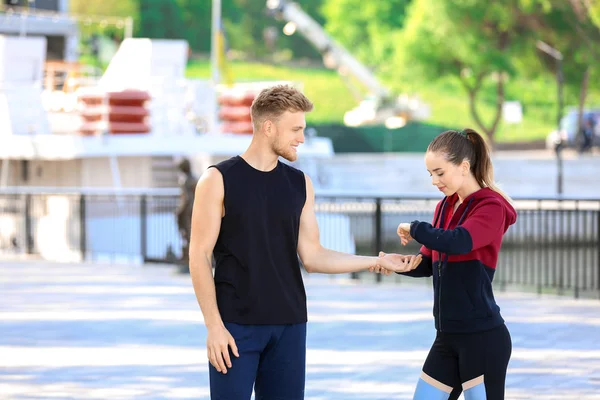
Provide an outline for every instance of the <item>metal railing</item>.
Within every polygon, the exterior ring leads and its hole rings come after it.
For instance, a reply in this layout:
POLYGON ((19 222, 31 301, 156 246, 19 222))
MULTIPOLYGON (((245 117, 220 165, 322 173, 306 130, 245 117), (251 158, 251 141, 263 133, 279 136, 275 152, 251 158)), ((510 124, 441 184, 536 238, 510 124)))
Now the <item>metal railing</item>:
MULTIPOLYGON (((176 263, 181 254, 181 242, 174 213, 178 199, 178 190, 169 189, 108 191, 104 190, 36 189, 20 188, 0 191, 0 254, 33 254, 43 258, 68 261, 103 260, 147 263, 152 262, 176 263)), ((515 198, 518 220, 505 235, 494 282, 501 290, 515 285, 522 290, 571 294, 576 297, 600 297, 600 198, 515 198)), ((400 245, 396 232, 398 223, 416 220, 431 221, 438 197, 427 195, 418 196, 376 197, 321 192, 317 194, 316 208, 323 246, 344 252, 375 255, 379 250, 408 254, 418 252, 418 244, 412 243, 405 247, 400 245)), ((408 278, 397 275, 385 277, 362 274, 353 275, 358 278, 400 282, 408 278)))

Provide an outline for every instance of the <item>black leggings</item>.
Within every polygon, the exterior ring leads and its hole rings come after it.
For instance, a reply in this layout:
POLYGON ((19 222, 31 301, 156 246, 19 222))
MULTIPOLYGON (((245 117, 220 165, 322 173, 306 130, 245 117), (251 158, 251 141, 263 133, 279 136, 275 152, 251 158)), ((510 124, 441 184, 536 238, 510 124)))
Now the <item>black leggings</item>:
POLYGON ((466 400, 504 400, 506 372, 512 350, 512 344, 510 334, 506 326, 502 325, 489 331, 465 334, 438 333, 423 367, 423 371, 418 383, 414 399, 419 400, 429 399, 456 400, 464 389, 466 400))

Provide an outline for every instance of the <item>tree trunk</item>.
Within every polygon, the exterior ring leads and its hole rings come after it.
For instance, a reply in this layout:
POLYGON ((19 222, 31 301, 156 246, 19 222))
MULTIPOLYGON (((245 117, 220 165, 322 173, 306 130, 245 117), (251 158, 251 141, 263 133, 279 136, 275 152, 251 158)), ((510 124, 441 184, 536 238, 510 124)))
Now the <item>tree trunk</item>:
POLYGON ((473 118, 478 127, 486 134, 491 148, 493 148, 495 142, 494 135, 499 125, 502 114, 502 109, 505 97, 504 88, 504 79, 502 73, 498 74, 497 86, 496 111, 491 127, 487 128, 481 119, 477 110, 477 94, 481 87, 482 82, 485 75, 484 73, 480 73, 476 79, 475 85, 471 88, 463 79, 463 83, 467 89, 469 94, 469 101, 470 111, 473 118))
POLYGON ((496 114, 493 122, 488 132, 487 131, 490 141, 490 145, 493 146, 495 141, 495 134, 500 123, 502 116, 503 107, 505 98, 504 85, 504 76, 501 71, 498 76, 497 87, 496 110, 496 114))
POLYGON ((584 114, 585 103, 587 95, 589 78, 591 67, 587 66, 584 72, 581 85, 580 92, 578 111, 577 126, 575 134, 576 142, 577 143, 582 139, 581 132, 582 134, 583 112, 584 114))

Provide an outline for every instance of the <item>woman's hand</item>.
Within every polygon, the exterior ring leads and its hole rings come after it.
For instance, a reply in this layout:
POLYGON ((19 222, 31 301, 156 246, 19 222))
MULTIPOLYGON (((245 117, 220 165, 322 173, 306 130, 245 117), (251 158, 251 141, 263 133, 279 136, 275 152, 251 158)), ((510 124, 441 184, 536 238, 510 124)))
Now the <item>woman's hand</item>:
POLYGON ((401 245, 406 245, 409 241, 413 239, 410 235, 410 230, 411 224, 409 223, 402 223, 398 225, 397 233, 401 240, 401 245))
POLYGON ((422 259, 422 254, 414 255, 388 254, 380 252, 376 267, 374 269, 370 269, 371 271, 380 272, 383 274, 388 275, 392 272, 402 273, 403 272, 408 272, 418 267, 422 259))

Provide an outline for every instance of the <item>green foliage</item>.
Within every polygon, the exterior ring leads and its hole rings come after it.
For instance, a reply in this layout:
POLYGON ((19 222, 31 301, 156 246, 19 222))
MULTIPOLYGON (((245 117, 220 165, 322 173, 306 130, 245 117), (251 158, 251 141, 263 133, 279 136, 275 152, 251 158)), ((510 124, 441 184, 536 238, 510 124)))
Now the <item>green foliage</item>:
POLYGON ((590 18, 592 22, 596 27, 600 28, 600 2, 596 0, 596 1, 592 2, 590 6, 589 12, 590 18))
POLYGON ((211 2, 206 0, 202 1, 194 0, 175 0, 180 10, 182 23, 181 28, 183 31, 183 36, 188 42, 191 49, 201 52, 209 52, 211 43, 211 2))
POLYGON ((151 38, 176 39, 181 39, 186 37, 186 33, 183 27, 183 17, 181 8, 178 3, 173 1, 153 0, 139 0, 138 4, 140 16, 140 24, 138 32, 139 36, 151 38))
POLYGON ((480 72, 501 71, 513 76, 516 72, 514 61, 525 46, 533 50, 530 39, 533 34, 527 30, 526 23, 534 17, 526 9, 520 8, 520 0, 512 0, 501 2, 490 2, 486 0, 415 0, 409 8, 406 26, 402 34, 396 61, 398 67, 408 65, 410 60, 419 64, 416 72, 429 77, 438 77, 442 75, 460 76, 466 70, 476 74, 480 72))
POLYGON ((500 114, 507 80, 518 75, 517 67, 519 63, 530 60, 526 57, 521 59, 521 54, 531 54, 535 48, 534 39, 536 35, 532 28, 536 23, 541 6, 533 0, 509 0, 501 2, 490 2, 486 0, 415 0, 409 8, 406 25, 402 32, 402 36, 394 62, 397 71, 402 78, 397 88, 402 90, 415 91, 421 90, 414 84, 426 79, 436 79, 447 76, 459 79, 470 102, 469 111, 478 128, 492 138, 500 125, 500 114), (494 113, 487 118, 480 110, 482 88, 491 82, 496 87, 494 113))
MULTIPOLYGON (((307 57, 317 59, 321 57, 310 43, 300 35, 285 36, 281 31, 286 22, 276 20, 266 13, 266 0, 223 0, 222 13, 228 44, 231 49, 250 58, 264 58, 273 56, 275 52, 289 49, 294 57, 298 58, 307 57), (269 48, 265 40, 265 29, 274 29, 277 35, 275 48, 269 48)), ((305 0, 299 3, 303 10, 320 24, 324 22, 319 10, 323 0, 305 0)))
MULTIPOLYGON (((138 0, 106 0, 100 1, 78 0, 70 0, 69 6, 71 13, 81 16, 108 17, 120 17, 124 18, 128 17, 132 17, 134 28, 138 25, 140 21, 139 11, 137 4, 138 0)), ((124 28, 124 21, 122 26, 118 26, 111 24, 104 26, 98 23, 88 24, 84 22, 80 23, 80 31, 83 38, 85 39, 93 34, 99 34, 111 37, 123 38, 124 28)))
POLYGON ((385 67, 393 55, 397 43, 396 34, 404 25, 407 7, 411 0, 364 1, 360 0, 325 0, 322 10, 326 20, 325 28, 338 42, 352 51, 353 55, 365 63, 378 69, 385 67))
POLYGON ((70 10, 73 14, 82 15, 107 16, 120 17, 133 17, 135 21, 139 21, 138 0, 106 0, 100 1, 78 0, 70 0, 69 5, 70 10))

